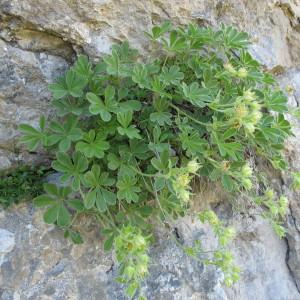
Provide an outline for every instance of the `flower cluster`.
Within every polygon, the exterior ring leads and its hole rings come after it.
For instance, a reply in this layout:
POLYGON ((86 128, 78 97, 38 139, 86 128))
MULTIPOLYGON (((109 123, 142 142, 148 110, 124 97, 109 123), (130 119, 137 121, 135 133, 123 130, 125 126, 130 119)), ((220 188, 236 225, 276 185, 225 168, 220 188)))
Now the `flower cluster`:
POLYGON ((119 282, 128 284, 127 293, 129 295, 134 295, 139 286, 139 282, 148 274, 148 270, 149 256, 147 255, 147 251, 149 244, 147 240, 142 234, 141 230, 136 227, 129 225, 123 227, 120 231, 118 236, 115 239, 115 252, 117 260, 120 265, 120 276, 118 279, 119 282))
POLYGON ((268 210, 261 215, 266 219, 270 220, 271 223, 276 233, 282 238, 285 234, 285 230, 283 226, 280 224, 282 224, 281 219, 285 216, 288 206, 288 201, 287 197, 283 196, 283 195, 278 198, 280 199, 276 199, 276 195, 272 189, 267 189, 264 194, 263 196, 257 197, 256 196, 255 202, 261 206, 265 206, 268 210))
POLYGON ((200 164, 195 160, 189 161, 186 167, 179 168, 175 168, 171 170, 171 177, 172 187, 177 197, 185 203, 189 203, 188 202, 190 198, 191 191, 191 187, 190 183, 193 177, 194 176, 190 174, 194 174, 197 173, 198 169, 200 168, 200 164))
POLYGON ((251 190, 252 186, 252 182, 251 177, 252 179, 253 173, 252 169, 247 163, 241 168, 240 179, 241 183, 243 187, 247 190, 251 190))
POLYGON ((248 76, 248 72, 246 68, 242 67, 236 70, 231 63, 228 63, 224 64, 224 69, 231 75, 235 77, 241 78, 242 79, 247 77, 248 76))
POLYGON ((202 223, 208 222, 217 238, 220 246, 220 250, 214 251, 212 259, 205 259, 206 264, 217 265, 223 272, 225 277, 224 281, 227 286, 230 286, 239 279, 240 269, 234 265, 234 261, 233 256, 226 248, 231 240, 235 237, 235 230, 231 227, 225 227, 223 223, 222 223, 214 212, 210 210, 205 210, 199 214, 199 218, 202 223))
POLYGON ((256 95, 253 91, 249 90, 245 90, 242 96, 239 96, 236 100, 234 108, 231 111, 231 120, 234 127, 239 128, 244 127, 246 133, 252 134, 255 130, 256 126, 262 117, 261 106, 257 99, 256 95))

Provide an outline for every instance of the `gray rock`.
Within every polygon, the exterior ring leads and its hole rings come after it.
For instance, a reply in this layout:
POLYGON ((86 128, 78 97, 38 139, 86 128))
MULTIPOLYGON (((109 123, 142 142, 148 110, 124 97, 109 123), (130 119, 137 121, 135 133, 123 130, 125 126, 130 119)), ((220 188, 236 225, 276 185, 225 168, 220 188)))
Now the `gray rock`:
POLYGON ((12 251, 15 245, 15 241, 14 234, 4 229, 1 229, 0 227, 0 266, 3 264, 4 258, 6 254, 12 251))

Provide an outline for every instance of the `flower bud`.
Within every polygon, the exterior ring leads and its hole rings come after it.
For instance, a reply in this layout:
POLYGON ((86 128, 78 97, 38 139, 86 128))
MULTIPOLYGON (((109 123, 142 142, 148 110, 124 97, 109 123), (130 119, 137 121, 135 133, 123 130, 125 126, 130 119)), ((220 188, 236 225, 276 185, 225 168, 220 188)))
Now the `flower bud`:
POLYGON ((248 72, 246 68, 240 68, 237 72, 237 76, 240 78, 246 78, 248 76, 248 72))
POLYGON ((274 191, 272 189, 268 189, 267 191, 266 189, 265 196, 269 199, 273 199, 274 195, 274 191))
POLYGON ((187 165, 187 169, 189 173, 196 173, 200 167, 200 164, 195 160, 191 160, 193 161, 189 161, 187 165))
POLYGON ((256 98, 256 96, 254 92, 253 92, 249 89, 245 91, 244 90, 243 96, 246 101, 251 102, 255 100, 256 98))
POLYGON ((129 279, 131 279, 133 276, 135 272, 135 268, 131 266, 127 266, 124 271, 124 272, 129 279))
POLYGON ((286 209, 288 206, 288 198, 284 196, 281 196, 279 199, 279 203, 282 208, 286 209))
POLYGON ((242 177, 244 177, 248 178, 252 176, 252 171, 251 167, 247 164, 246 164, 242 167, 241 171, 242 177))
POLYGON ((262 113, 259 111, 254 111, 250 114, 249 118, 250 120, 253 124, 257 124, 258 122, 262 117, 262 113))
POLYGON ((179 192, 179 196, 182 201, 186 203, 189 201, 190 197, 190 192, 186 190, 182 190, 179 192))
POLYGON ((230 73, 232 74, 236 74, 236 70, 234 68, 231 63, 227 63, 225 64, 224 65, 224 69, 230 73))
POLYGON ((176 180, 176 185, 180 188, 184 188, 188 187, 190 180, 189 175, 187 174, 181 174, 183 175, 179 175, 176 180))
POLYGON ((144 237, 140 235, 137 235, 135 238, 134 242, 135 244, 138 248, 143 247, 147 246, 146 245, 146 241, 144 237))
POLYGON ((255 125, 251 123, 247 123, 245 124, 244 125, 244 126, 247 131, 247 132, 252 133, 255 131, 255 125))
POLYGON ((237 119, 241 119, 247 116, 248 114, 248 107, 247 109, 246 105, 242 104, 238 104, 235 108, 235 115, 237 119))
POLYGON ((142 277, 143 277, 147 274, 148 270, 147 265, 143 264, 141 264, 137 266, 137 273, 142 277))
POLYGON ((261 107, 261 103, 260 105, 257 101, 254 101, 250 103, 249 106, 253 109, 251 110, 260 111, 261 107))

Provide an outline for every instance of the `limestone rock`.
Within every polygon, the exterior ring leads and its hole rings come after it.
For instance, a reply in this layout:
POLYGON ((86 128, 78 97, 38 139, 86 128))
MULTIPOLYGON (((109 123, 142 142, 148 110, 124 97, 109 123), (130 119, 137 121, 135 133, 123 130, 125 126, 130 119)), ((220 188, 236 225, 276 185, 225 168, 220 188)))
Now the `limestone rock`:
MULTIPOLYGON (((84 245, 74 245, 63 239, 63 232, 42 222, 40 210, 36 211, 29 205, 25 204, 0 213, 0 229, 0 238, 1 244, 0 251, 5 254, 3 262, 0 268, 0 299, 13 299, 14 295, 20 295, 20 299, 36 300, 40 299, 109 300, 125 300, 123 287, 114 281, 117 271, 111 253, 103 253, 99 229, 92 225, 84 233, 85 241, 84 245)), ((237 228, 238 236, 232 248, 242 269, 242 277, 240 282, 232 288, 225 288, 222 283, 223 275, 213 267, 206 267, 187 256, 175 242, 173 233, 167 230, 161 231, 158 235, 158 241, 150 250, 151 259, 150 276, 146 281, 142 289, 149 300, 179 300, 192 299, 223 300, 239 299, 248 300, 256 299, 260 300, 283 299, 295 300, 299 299, 299 293, 285 261, 287 246, 284 240, 279 240, 273 231, 270 225, 260 218, 254 220, 249 216, 243 216, 236 213, 232 215, 231 208, 221 205, 218 209, 219 217, 224 218, 237 228)), ((183 218, 177 225, 180 242, 187 246, 192 244, 193 240, 200 239, 208 249, 213 249, 215 242, 214 237, 208 227, 190 218, 183 218)))

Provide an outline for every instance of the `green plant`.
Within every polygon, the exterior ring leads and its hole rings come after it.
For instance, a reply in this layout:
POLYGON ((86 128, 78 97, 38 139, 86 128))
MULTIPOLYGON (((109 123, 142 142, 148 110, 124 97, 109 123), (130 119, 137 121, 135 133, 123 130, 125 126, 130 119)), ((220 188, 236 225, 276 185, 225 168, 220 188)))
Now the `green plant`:
MULTIPOLYGON (((45 184, 46 194, 35 198, 36 205, 48 207, 44 216, 46 222, 56 224, 66 230, 66 234, 75 242, 82 242, 80 235, 72 227, 78 216, 84 214, 96 216, 102 226, 102 231, 106 238, 104 246, 107 251, 113 248, 120 266, 120 281, 129 284, 127 292, 131 298, 135 295, 141 281, 147 273, 148 262, 147 249, 152 231, 149 219, 171 224, 174 219, 189 212, 191 193, 191 181, 195 176, 207 177, 212 181, 219 181, 229 193, 253 193, 256 174, 248 159, 253 155, 260 156, 279 170, 286 168, 282 153, 285 139, 291 134, 291 126, 284 116, 288 110, 286 97, 269 73, 263 72, 259 64, 246 50, 249 43, 248 35, 231 27, 222 26, 219 30, 192 25, 176 28, 167 22, 160 26, 156 26, 147 35, 150 40, 152 52, 145 61, 139 60, 137 51, 130 48, 127 42, 112 47, 112 53, 106 56, 95 66, 84 56, 80 56, 72 68, 55 83, 49 86, 54 98, 52 102, 57 111, 58 119, 47 124, 42 116, 39 129, 26 125, 21 125, 20 130, 23 134, 21 141, 32 151, 42 146, 57 156, 52 165, 53 169, 63 173, 61 180, 69 186, 61 188, 45 184)), ((226 283, 230 284, 238 279, 238 271, 232 263, 232 256, 224 250, 217 250, 212 258, 204 258, 202 262, 218 265, 226 274, 226 283)), ((233 232, 225 228, 212 212, 200 216, 200 220, 209 222, 218 238, 221 248, 226 245, 233 232)), ((276 226, 281 220, 284 210, 274 214, 275 203, 262 198, 255 203, 265 206, 268 212, 264 215, 276 226)), ((195 250, 188 249, 187 254, 195 250)))
POLYGON ((0 173, 0 204, 4 207, 8 207, 14 203, 18 204, 17 203, 31 199, 37 196, 43 192, 43 185, 46 175, 50 172, 49 168, 40 166, 32 167, 24 165, 17 168, 7 172, 0 173))

